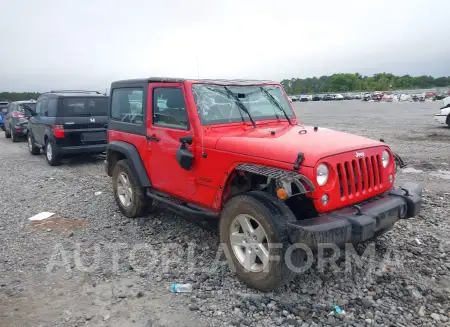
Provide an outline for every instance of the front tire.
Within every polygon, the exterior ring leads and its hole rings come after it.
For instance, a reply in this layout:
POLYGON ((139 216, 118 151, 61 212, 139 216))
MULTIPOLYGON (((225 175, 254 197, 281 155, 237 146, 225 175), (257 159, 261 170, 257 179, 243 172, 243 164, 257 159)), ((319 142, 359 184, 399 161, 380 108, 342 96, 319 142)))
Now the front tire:
MULTIPOLYGON (((287 223, 296 221, 294 214, 287 206, 276 198, 266 193, 258 191, 254 191, 234 197, 224 207, 220 221, 220 236, 221 244, 226 245, 229 255, 229 262, 239 279, 249 287, 262 291, 270 291, 286 284, 294 278, 295 274, 289 267, 285 258, 287 248, 291 245, 288 236, 287 223)), ((290 261, 294 267, 298 268, 302 257, 298 252, 294 251, 290 261)))
POLYGON ((6 128, 4 129, 5 133, 5 138, 11 138, 11 133, 7 132, 6 128))
POLYGON ((34 139, 31 133, 32 132, 28 132, 27 138, 28 146, 28 147, 30 154, 35 155, 41 154, 40 153, 40 148, 36 147, 34 141, 34 139))
POLYGON ((114 167, 112 177, 114 196, 116 202, 120 210, 126 217, 131 218, 141 217, 147 213, 150 207, 153 207, 153 201, 146 196, 145 195, 142 188, 127 161, 125 159, 117 162, 114 167))
POLYGON ((447 116, 446 123, 450 129, 450 114, 447 116))
POLYGON ((60 156, 58 152, 58 150, 54 142, 50 141, 47 140, 45 146, 45 154, 47 161, 50 166, 56 166, 60 165, 60 156))

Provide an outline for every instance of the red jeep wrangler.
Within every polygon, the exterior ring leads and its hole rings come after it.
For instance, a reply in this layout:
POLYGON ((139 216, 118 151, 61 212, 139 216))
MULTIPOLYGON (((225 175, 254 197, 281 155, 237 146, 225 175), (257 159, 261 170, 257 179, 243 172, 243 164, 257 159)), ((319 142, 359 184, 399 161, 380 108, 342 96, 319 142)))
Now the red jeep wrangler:
MULTIPOLYGON (((193 80, 161 78, 114 81, 111 86, 108 140, 105 168, 108 175, 112 176, 115 200, 123 214, 130 218, 145 215, 154 203, 164 204, 178 213, 190 215, 202 219, 220 219, 220 240, 229 254, 228 259, 240 279, 249 286, 261 290, 271 290, 290 281, 294 273, 285 257, 288 248, 297 242, 316 250, 319 243, 331 243, 342 246, 347 242, 363 242, 389 230, 398 219, 412 217, 420 213, 422 189, 418 184, 408 183, 402 187, 394 187, 397 157, 384 142, 323 128, 302 126, 299 122, 281 85, 277 82, 234 80, 193 80)), ((290 262, 295 266, 300 263, 302 255, 298 250, 290 262)))

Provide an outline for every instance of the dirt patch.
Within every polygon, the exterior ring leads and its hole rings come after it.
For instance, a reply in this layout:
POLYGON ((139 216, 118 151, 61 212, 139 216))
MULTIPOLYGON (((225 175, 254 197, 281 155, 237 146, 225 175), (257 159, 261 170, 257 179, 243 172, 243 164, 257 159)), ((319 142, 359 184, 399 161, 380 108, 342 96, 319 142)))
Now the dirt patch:
POLYGON ((414 134, 402 135, 398 135, 397 138, 401 140, 412 141, 428 141, 432 142, 437 141, 443 141, 448 142, 450 138, 450 133, 443 133, 431 132, 433 133, 423 134, 414 134))
POLYGON ((433 171, 438 169, 438 166, 429 162, 417 162, 413 165, 414 167, 414 168, 422 170, 428 170, 433 171))
POLYGON ((77 230, 83 228, 88 224, 87 220, 77 219, 70 219, 64 218, 57 216, 53 216, 47 219, 35 221, 31 221, 28 227, 28 229, 32 231, 41 230, 51 230, 61 232, 68 232, 77 230))

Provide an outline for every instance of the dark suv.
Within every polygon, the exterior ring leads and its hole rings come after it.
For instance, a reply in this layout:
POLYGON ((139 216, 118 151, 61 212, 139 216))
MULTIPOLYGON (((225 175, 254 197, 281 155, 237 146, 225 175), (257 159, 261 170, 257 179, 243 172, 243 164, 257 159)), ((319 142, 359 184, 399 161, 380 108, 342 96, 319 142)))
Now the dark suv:
POLYGON ((52 166, 59 165, 61 157, 73 154, 92 153, 101 153, 105 151, 107 139, 106 134, 108 116, 108 96, 96 91, 60 90, 62 91, 51 91, 40 95, 37 101, 35 111, 29 120, 28 146, 31 154, 35 155, 39 154, 42 148, 45 152, 47 161, 52 166))
POLYGON ((12 102, 8 105, 6 113, 4 117, 4 124, 3 128, 5 132, 5 137, 10 138, 14 142, 18 142, 19 140, 27 135, 28 121, 27 116, 28 118, 35 109, 36 101, 34 100, 27 100, 25 101, 18 101, 12 102))

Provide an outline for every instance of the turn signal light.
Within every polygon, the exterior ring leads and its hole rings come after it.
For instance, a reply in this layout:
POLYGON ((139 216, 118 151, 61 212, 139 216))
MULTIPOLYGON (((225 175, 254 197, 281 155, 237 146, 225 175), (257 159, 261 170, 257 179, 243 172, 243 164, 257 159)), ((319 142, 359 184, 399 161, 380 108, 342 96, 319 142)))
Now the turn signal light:
POLYGON ((284 200, 288 198, 288 193, 285 189, 281 188, 278 188, 276 191, 277 196, 280 200, 284 200))

